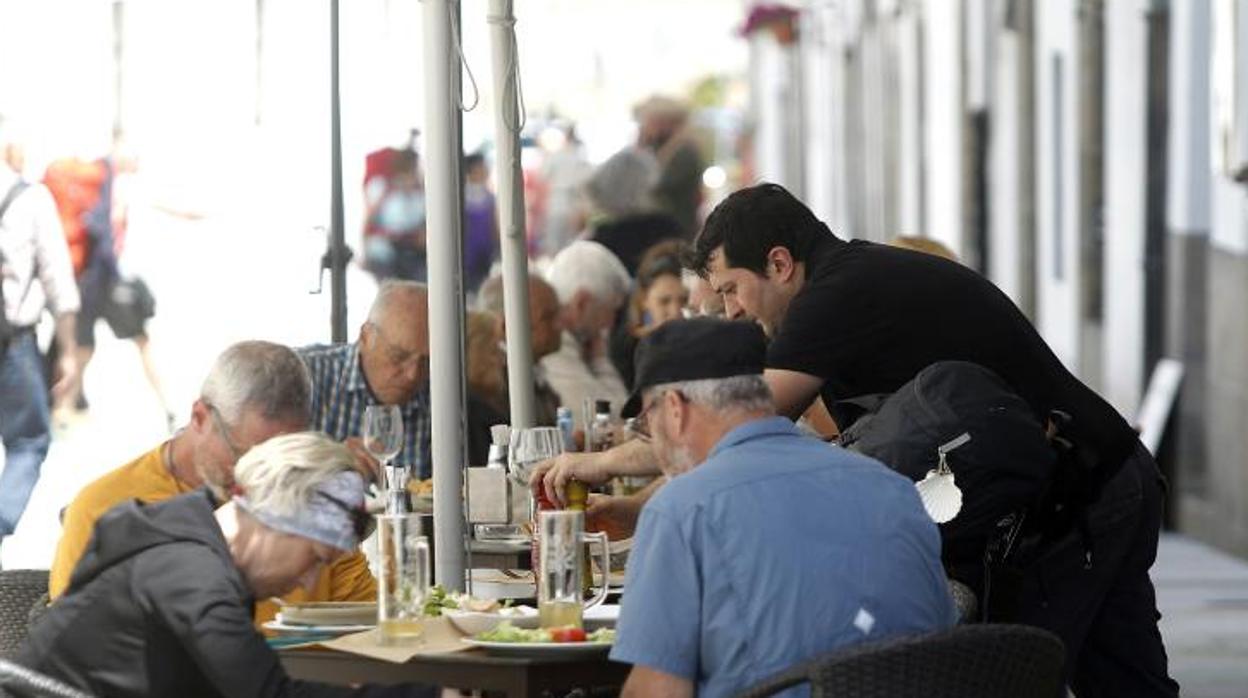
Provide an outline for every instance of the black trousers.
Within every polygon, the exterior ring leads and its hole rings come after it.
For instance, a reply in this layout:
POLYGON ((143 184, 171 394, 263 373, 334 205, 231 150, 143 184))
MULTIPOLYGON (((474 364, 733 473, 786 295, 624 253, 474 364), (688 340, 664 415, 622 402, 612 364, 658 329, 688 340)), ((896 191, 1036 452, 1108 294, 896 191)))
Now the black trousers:
POLYGON ((1156 623, 1160 619, 1149 571, 1156 557, 1164 496, 1161 476, 1153 459, 1142 445, 1106 485, 1088 513, 1092 565, 1086 565, 1084 539, 1077 530, 1062 539, 1029 568, 1023 580, 1019 602, 1020 622, 1050 630, 1062 638, 1067 650, 1066 681, 1079 698, 1177 696, 1180 688, 1168 675, 1166 652, 1156 623))

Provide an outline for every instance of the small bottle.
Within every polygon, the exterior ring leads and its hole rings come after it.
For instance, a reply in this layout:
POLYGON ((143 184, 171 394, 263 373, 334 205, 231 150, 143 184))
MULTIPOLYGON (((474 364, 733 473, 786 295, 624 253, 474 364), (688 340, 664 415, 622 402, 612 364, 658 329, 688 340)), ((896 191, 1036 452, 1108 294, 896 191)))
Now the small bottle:
POLYGON ((614 446, 614 436, 610 410, 610 400, 596 400, 594 414, 592 422, 589 426, 589 450, 593 452, 607 451, 614 446))
POLYGON ((559 429, 563 440, 563 444, 565 452, 572 452, 576 451, 574 432, 574 420, 572 410, 565 406, 558 406, 556 413, 556 425, 559 429))
MULTIPOLYGON (((565 492, 567 500, 567 510, 587 512, 589 488, 586 484, 575 479, 570 479, 567 484, 565 492)), ((588 595, 592 585, 592 569, 588 543, 582 547, 582 595, 588 595)))

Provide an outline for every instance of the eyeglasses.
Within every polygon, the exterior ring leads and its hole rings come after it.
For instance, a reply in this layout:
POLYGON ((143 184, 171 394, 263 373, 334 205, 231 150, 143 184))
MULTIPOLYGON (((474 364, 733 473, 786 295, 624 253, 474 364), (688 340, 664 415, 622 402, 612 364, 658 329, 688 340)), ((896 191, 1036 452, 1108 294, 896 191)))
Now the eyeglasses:
POLYGON ((349 505, 340 499, 323 491, 318 490, 316 493, 343 511, 347 513, 350 518, 357 541, 364 541, 371 533, 373 519, 363 507, 357 508, 349 505))
POLYGON ((404 367, 413 363, 419 365, 428 361, 428 356, 420 352, 403 348, 391 342, 386 336, 380 325, 376 323, 370 323, 383 345, 389 362, 396 366, 404 367))
POLYGON ((650 442, 653 437, 649 430, 647 415, 662 399, 663 395, 671 391, 683 402, 688 402, 687 398, 680 390, 665 390, 660 393, 634 417, 627 420, 624 429, 643 442, 650 442))
POLYGON ((215 406, 210 403, 206 403, 215 427, 230 451, 235 461, 240 459, 244 451, 238 447, 230 436, 224 420, 219 411, 215 406))

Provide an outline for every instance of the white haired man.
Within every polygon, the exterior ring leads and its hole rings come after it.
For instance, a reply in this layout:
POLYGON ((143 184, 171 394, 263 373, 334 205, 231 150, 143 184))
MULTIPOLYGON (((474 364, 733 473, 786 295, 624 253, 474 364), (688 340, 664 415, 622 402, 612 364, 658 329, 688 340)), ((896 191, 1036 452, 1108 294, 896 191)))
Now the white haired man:
POLYGON ((0 482, 0 541, 14 532, 35 486, 51 442, 50 421, 42 361, 34 330, 46 307, 56 316, 56 339, 69 349, 59 360, 53 394, 59 397, 68 392, 79 370, 75 355, 75 324, 80 301, 67 246, 54 203, 46 187, 23 180, 24 152, 11 124, 0 115, 0 438, 5 452, 3 472, 0 482))
POLYGON ((277 654, 252 627, 250 606, 255 599, 284 594, 301 585, 313 587, 322 570, 353 554, 369 523, 364 508, 364 483, 350 449, 316 432, 303 432, 274 437, 247 451, 238 461, 230 499, 222 504, 207 488, 156 503, 128 500, 101 517, 69 590, 34 628, 17 661, 99 696, 226 696, 246 698, 433 695, 433 688, 410 685, 343 687, 293 680, 285 672, 277 654))
POLYGON ((642 437, 651 439, 655 457, 669 481, 643 508, 628 565, 628 601, 622 608, 611 659, 633 664, 623 696, 726 696, 805 659, 849 644, 951 627, 957 619, 940 560, 940 537, 910 481, 871 459, 829 446, 804 435, 791 421, 776 414, 762 374, 766 350, 763 331, 755 324, 705 318, 667 322, 640 342, 635 390, 624 412, 637 415, 642 437))
POLYGON ((608 249, 599 243, 581 240, 571 244, 554 257, 545 276, 558 296, 563 334, 559 349, 539 362, 550 385, 572 411, 578 428, 584 428, 581 408, 586 400, 609 399, 616 414, 629 393, 607 354, 607 338, 617 313, 626 300, 632 281, 620 260, 608 249))
MULTIPOLYGON (((254 446, 275 436, 308 429, 310 388, 306 367, 291 348, 264 341, 244 341, 231 346, 216 360, 192 408, 189 423, 171 439, 84 487, 65 510, 62 533, 50 572, 49 591, 54 600, 79 583, 78 566, 88 548, 97 519, 115 506, 132 498, 149 503, 166 500, 205 486, 219 502, 228 501, 235 479, 235 466, 240 457, 254 446)), ((309 590, 296 589, 286 601, 368 601, 376 598, 376 585, 363 555, 358 552, 342 557, 320 570, 316 582, 309 590)), ((265 596, 256 605, 255 622, 259 624, 276 617, 277 606, 265 596)))
POLYGON ((422 282, 387 280, 380 287, 356 341, 349 344, 315 345, 299 349, 298 353, 308 366, 312 380, 312 426, 353 447, 358 457, 377 468, 375 461, 361 445, 365 408, 371 405, 398 405, 402 414, 404 433, 403 448, 393 461, 421 479, 431 475, 430 438, 428 291, 422 282))

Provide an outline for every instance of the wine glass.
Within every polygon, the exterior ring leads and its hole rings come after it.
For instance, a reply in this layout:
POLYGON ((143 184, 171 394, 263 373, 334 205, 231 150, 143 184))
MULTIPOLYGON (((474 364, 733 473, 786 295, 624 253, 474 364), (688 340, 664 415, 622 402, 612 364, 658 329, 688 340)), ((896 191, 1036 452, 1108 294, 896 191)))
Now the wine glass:
POLYGON ((508 460, 510 475, 524 485, 528 485, 533 466, 540 462, 557 456, 564 451, 562 431, 557 427, 533 427, 535 428, 515 429, 511 430, 508 460))
POLYGON ((404 429, 401 410, 397 405, 370 405, 365 408, 362 440, 365 449, 381 463, 383 473, 387 479, 387 489, 392 491, 403 483, 396 483, 395 473, 390 473, 389 462, 401 452, 403 444, 404 429))

